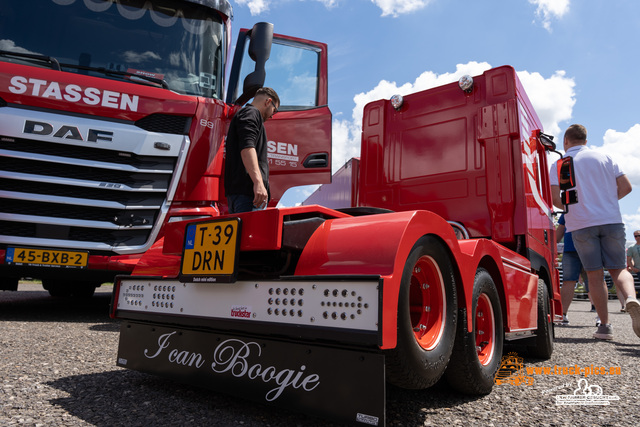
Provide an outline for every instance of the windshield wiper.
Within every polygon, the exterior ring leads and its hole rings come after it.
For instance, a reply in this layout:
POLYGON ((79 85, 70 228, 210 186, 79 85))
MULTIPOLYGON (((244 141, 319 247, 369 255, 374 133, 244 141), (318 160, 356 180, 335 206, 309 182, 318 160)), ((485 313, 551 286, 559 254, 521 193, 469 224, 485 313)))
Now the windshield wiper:
MULTIPOLYGON (((0 56, 9 57, 25 58, 45 62, 50 64, 51 68, 62 72, 62 67, 90 71, 94 71, 102 73, 108 76, 115 76, 124 77, 122 76, 133 77, 158 85, 166 89, 169 89, 167 82, 163 79, 156 78, 124 71, 110 70, 103 67, 94 67, 70 64, 60 64, 58 60, 52 57, 43 55, 9 51, 4 50, 0 50, 0 56)), ((137 81, 133 79, 130 81, 137 81)))
POLYGON ((169 89, 168 83, 163 79, 142 75, 130 72, 124 71, 113 70, 102 67, 95 67, 71 64, 63 64, 65 63, 59 65, 64 68, 72 68, 80 70, 91 71, 102 73, 107 76, 132 77, 136 77, 130 81, 144 83, 139 80, 143 80, 160 86, 165 89, 169 89))
POLYGON ((23 53, 10 51, 0 50, 0 56, 11 57, 11 56, 21 58, 25 58, 32 59, 49 63, 52 69, 59 71, 61 71, 61 67, 57 59, 48 56, 36 54, 23 53))

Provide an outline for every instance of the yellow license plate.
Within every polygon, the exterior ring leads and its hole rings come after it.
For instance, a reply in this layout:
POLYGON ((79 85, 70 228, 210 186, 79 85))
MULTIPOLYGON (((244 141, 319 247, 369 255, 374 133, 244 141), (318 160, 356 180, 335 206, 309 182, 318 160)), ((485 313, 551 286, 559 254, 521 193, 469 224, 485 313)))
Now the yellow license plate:
POLYGON ((239 218, 193 223, 186 226, 185 241, 182 260, 180 280, 187 282, 234 282, 237 274, 237 266, 240 238, 239 240, 241 223, 239 218))
POLYGON ((17 265, 50 267, 71 268, 86 268, 88 263, 89 252, 59 250, 51 249, 40 249, 16 247, 9 247, 7 250, 5 260, 7 264, 17 265))

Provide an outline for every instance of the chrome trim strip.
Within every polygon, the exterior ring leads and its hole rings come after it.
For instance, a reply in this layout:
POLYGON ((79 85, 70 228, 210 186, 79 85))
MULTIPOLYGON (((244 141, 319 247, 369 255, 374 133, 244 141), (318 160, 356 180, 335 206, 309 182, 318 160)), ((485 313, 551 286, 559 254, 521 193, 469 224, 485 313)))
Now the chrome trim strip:
POLYGON ((19 152, 0 149, 0 156, 17 159, 36 160, 52 163, 69 165, 96 168, 118 171, 151 174, 170 174, 174 172, 171 169, 167 170, 160 170, 142 169, 134 167, 130 165, 104 162, 72 158, 62 157, 32 153, 19 152))
POLYGON ((32 193, 28 193, 8 191, 4 191, 0 190, 0 198, 9 199, 28 201, 34 201, 39 202, 45 200, 48 202, 62 204, 93 207, 111 209, 141 210, 145 209, 152 210, 157 210, 162 206, 158 205, 124 205, 118 202, 90 199, 56 196, 47 195, 32 193))

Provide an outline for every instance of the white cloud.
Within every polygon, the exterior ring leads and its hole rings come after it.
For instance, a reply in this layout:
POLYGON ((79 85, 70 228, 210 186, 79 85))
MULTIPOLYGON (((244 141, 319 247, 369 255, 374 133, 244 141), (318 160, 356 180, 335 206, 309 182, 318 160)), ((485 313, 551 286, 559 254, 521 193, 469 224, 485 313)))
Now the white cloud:
MULTIPOLYGON (((276 0, 236 0, 236 3, 241 6, 247 6, 249 9, 252 16, 254 16, 269 10, 269 6, 273 3, 278 1, 276 0)), ((339 0, 315 0, 323 4, 326 8, 330 9, 336 6, 339 0)), ((298 0, 303 1, 305 0, 298 0)))
POLYGON ((0 50, 3 50, 18 53, 34 54, 38 54, 37 52, 33 52, 21 47, 15 45, 15 42, 12 40, 4 39, 0 39, 0 50))
POLYGON ((391 15, 395 17, 401 14, 409 13, 426 7, 432 0, 370 0, 382 10, 382 16, 386 16, 391 15))
POLYGON ((361 121, 333 120, 332 127, 332 173, 334 173, 347 162, 350 158, 359 156, 360 152, 360 143, 361 121))
POLYGON ((551 18, 562 18, 569 10, 569 6, 570 0, 529 0, 529 3, 537 5, 536 13, 542 20, 543 27, 549 31, 551 31, 551 18))
MULTIPOLYGON (((631 236, 629 235, 636 230, 640 230, 640 208, 638 208, 635 214, 627 214, 623 213, 622 215, 625 226, 625 231, 627 232, 627 236, 631 236)), ((629 241, 627 243, 627 247, 631 245, 629 241)))
POLYGON ((636 149, 637 145, 640 140, 640 124, 636 124, 625 132, 621 132, 611 129, 607 130, 603 136, 603 146, 595 146, 596 141, 592 136, 588 137, 589 144, 598 150, 611 156, 619 165, 625 173, 635 188, 640 187, 640 152, 636 149))
POLYGON ((333 7, 337 6, 338 0, 316 0, 318 1, 324 5, 325 7, 329 9, 333 7))
POLYGON ((236 0, 236 3, 241 6, 248 6, 249 9, 252 16, 254 16, 264 12, 268 9, 271 2, 270 0, 236 0))
POLYGON ((638 141, 640 140, 640 124, 635 124, 625 132, 608 129, 604 134, 602 146, 595 146, 600 141, 593 135, 588 136, 588 145, 592 146, 594 149, 610 155, 619 165, 629 179, 633 188, 633 192, 620 201, 621 203, 622 216, 628 240, 627 246, 635 243, 631 237, 634 230, 640 230, 640 208, 638 208, 638 193, 640 186, 640 152, 636 149, 638 141), (630 212, 635 213, 625 213, 625 211, 630 212))
POLYGON ((542 123, 544 132, 556 136, 555 142, 558 143, 560 136, 560 127, 559 123, 571 119, 573 108, 576 102, 574 89, 575 85, 574 79, 566 77, 565 71, 557 71, 550 78, 546 79, 537 72, 519 71, 517 74, 523 85, 528 96, 542 123))

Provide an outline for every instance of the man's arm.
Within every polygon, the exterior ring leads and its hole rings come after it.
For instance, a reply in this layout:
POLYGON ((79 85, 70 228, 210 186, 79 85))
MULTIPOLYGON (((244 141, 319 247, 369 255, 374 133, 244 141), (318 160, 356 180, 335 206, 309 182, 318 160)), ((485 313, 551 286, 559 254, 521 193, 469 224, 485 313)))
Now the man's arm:
POLYGON ((554 205, 560 209, 564 210, 564 206, 561 199, 560 192, 560 187, 557 185, 551 185, 552 200, 554 205))
POLYGON ((632 191, 632 186, 629 180, 626 175, 620 175, 616 180, 617 187, 618 199, 621 199, 627 195, 632 191))
POLYGON ((240 152, 243 164, 253 183, 253 189, 254 197, 253 204, 257 207, 263 207, 268 201, 268 194, 263 182, 261 173, 259 167, 257 155, 255 148, 245 148, 240 152))
POLYGON ((560 243, 565 233, 565 229, 566 229, 565 225, 559 224, 557 228, 556 229, 556 243, 560 243))

